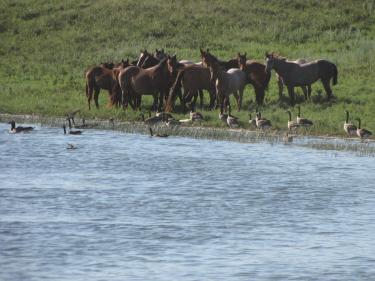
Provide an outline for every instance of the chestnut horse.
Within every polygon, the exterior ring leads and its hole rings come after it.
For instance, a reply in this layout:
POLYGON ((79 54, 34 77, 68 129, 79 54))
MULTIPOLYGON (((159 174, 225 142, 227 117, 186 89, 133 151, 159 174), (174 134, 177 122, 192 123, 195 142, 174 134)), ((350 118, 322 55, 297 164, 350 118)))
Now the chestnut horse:
MULTIPOLYGON (((114 75, 114 71, 129 66, 129 61, 122 60, 122 62, 118 64, 108 63, 102 63, 101 65, 90 68, 85 74, 86 84, 86 95, 88 102, 88 106, 91 110, 91 100, 94 93, 94 99, 96 108, 99 108, 98 97, 99 97, 100 89, 108 90, 110 96, 112 97, 114 94, 113 92, 116 87, 116 79, 114 75)), ((113 100, 111 97, 110 105, 119 105, 119 101, 113 100)))
POLYGON ((255 93, 257 105, 261 105, 264 103, 265 91, 267 89, 271 76, 271 72, 266 70, 266 66, 263 64, 255 61, 247 60, 246 57, 246 53, 242 56, 239 52, 237 58, 241 70, 245 72, 247 78, 247 82, 253 86, 255 93))
POLYGON ((216 82, 216 89, 218 101, 220 104, 220 113, 223 114, 224 107, 227 103, 229 106, 229 98, 232 93, 235 97, 237 102, 238 110, 241 110, 242 103, 243 93, 246 83, 246 75, 241 69, 237 68, 232 68, 226 71, 220 66, 220 61, 214 56, 207 51, 202 53, 201 49, 202 62, 210 69, 211 81, 216 82))
POLYGON ((170 74, 167 67, 166 58, 157 65, 147 69, 144 69, 137 66, 130 66, 124 69, 119 73, 118 78, 119 83, 122 93, 123 106, 126 107, 130 98, 135 97, 135 108, 140 108, 141 95, 152 95, 154 99, 152 107, 153 110, 157 109, 161 111, 163 104, 164 95, 168 92, 170 85, 170 74), (158 96, 159 98, 159 105, 158 102, 158 96))
POLYGON ((167 103, 166 110, 169 112, 173 110, 174 102, 182 86, 184 90, 184 96, 183 100, 186 101, 190 100, 194 98, 192 104, 195 105, 198 94, 200 94, 200 102, 201 108, 203 105, 203 99, 202 101, 203 90, 208 90, 210 95, 210 109, 214 106, 216 96, 214 83, 211 82, 209 69, 200 65, 194 64, 182 64, 177 61, 176 56, 168 57, 168 68, 171 74, 175 81, 170 91, 167 103))
POLYGON ((336 65, 329 61, 321 59, 304 64, 300 64, 288 61, 283 57, 273 54, 266 53, 266 70, 270 72, 273 68, 283 79, 283 81, 288 88, 291 105, 294 106, 295 102, 295 98, 294 87, 310 85, 318 80, 321 80, 327 95, 328 101, 332 96, 332 90, 330 86, 330 81, 332 78, 333 85, 337 85, 337 79, 338 71, 336 65))
MULTIPOLYGON (((237 58, 234 58, 227 61, 222 61, 216 58, 220 67, 226 70, 226 71, 232 68, 239 68, 239 64, 237 58)), ((200 48, 201 58, 202 63, 204 66, 204 56, 205 54, 209 54, 210 52, 208 48, 207 48, 205 52, 204 50, 200 48)))

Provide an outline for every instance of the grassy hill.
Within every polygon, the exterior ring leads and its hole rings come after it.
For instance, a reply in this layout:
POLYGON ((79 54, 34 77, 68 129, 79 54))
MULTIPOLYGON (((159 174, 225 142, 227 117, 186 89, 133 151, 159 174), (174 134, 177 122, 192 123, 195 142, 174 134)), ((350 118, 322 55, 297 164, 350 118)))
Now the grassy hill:
MULTIPOLYGON (((336 0, 242 1, 238 0, 224 1, 143 1, 119 1, 115 0, 97 1, 81 0, 55 1, 25 0, 19 1, 1 0, 0 8, 0 112, 15 113, 31 113, 60 116, 73 108, 81 107, 86 117, 104 117, 112 116, 123 119, 133 119, 138 115, 130 110, 110 109, 105 107, 108 97, 106 91, 100 94, 101 109, 88 111, 84 91, 84 73, 87 68, 102 61, 117 61, 123 58, 136 58, 141 48, 153 49, 162 48, 172 54, 176 53, 179 59, 199 60, 199 47, 209 48, 216 55, 223 59, 234 57, 239 52, 247 52, 248 57, 264 62, 264 51, 275 51, 292 59, 303 57, 310 59, 325 58, 337 64, 339 71, 338 85, 332 88, 337 99, 334 103, 320 102, 319 93, 324 89, 319 81, 313 85, 313 100, 302 104, 304 115, 315 120, 316 125, 312 132, 319 133, 340 134, 345 109, 349 109, 354 117, 361 117, 366 128, 375 131, 374 57, 375 49, 375 1, 336 0)), ((285 107, 280 107, 275 76, 273 72, 263 111, 265 116, 273 120, 276 127, 285 127, 286 120, 285 107)), ((217 119, 217 112, 207 113, 208 125, 223 126, 217 119)), ((245 94, 245 108, 254 98, 253 89, 248 87, 245 94)), ((247 124, 247 112, 234 112, 247 124)))

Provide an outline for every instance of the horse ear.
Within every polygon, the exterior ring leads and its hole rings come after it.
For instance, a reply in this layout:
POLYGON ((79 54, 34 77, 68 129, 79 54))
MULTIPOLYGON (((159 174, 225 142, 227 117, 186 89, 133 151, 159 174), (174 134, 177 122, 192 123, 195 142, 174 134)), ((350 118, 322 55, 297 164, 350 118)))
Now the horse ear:
POLYGON ((176 54, 175 54, 171 57, 174 59, 176 59, 176 54))
POLYGON ((159 52, 157 48, 156 49, 156 53, 158 53, 159 52))
POLYGON ((126 63, 129 64, 129 58, 127 58, 126 63))
POLYGON ((205 54, 204 53, 204 51, 201 47, 200 50, 201 55, 205 54))
POLYGON ((209 53, 209 48, 207 48, 206 52, 209 53))
POLYGON ((237 57, 240 57, 241 55, 239 51, 237 54, 237 57))
POLYGON ((162 48, 161 52, 164 53, 164 48, 162 48))
POLYGON ((247 56, 247 52, 245 52, 244 54, 245 58, 247 56))

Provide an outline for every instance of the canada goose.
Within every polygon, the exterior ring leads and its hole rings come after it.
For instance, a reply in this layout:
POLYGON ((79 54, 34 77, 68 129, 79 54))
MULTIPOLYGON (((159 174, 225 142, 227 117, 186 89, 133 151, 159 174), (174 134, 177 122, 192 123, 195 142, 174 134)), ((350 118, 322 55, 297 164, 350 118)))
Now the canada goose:
POLYGON ((360 137, 362 141, 369 138, 372 134, 371 132, 365 129, 362 129, 361 126, 361 120, 362 119, 358 118, 358 123, 359 121, 358 127, 356 131, 358 137, 360 137))
POLYGON ((238 118, 234 116, 231 115, 231 107, 229 104, 228 109, 227 123, 230 128, 238 128, 239 126, 238 118))
POLYGON ((144 122, 149 125, 153 125, 159 122, 163 121, 163 116, 155 116, 151 117, 151 113, 149 110, 148 114, 149 112, 149 118, 145 119, 144 120, 143 112, 141 115, 143 119, 144 122))
POLYGON ((173 118, 168 118, 167 122, 166 120, 166 124, 169 128, 170 127, 181 125, 181 122, 180 121, 173 118))
POLYGON ((193 121, 203 121, 203 119, 204 119, 202 114, 200 112, 196 112, 195 109, 194 105, 191 105, 190 118, 193 121))
POLYGON ((262 119, 261 114, 262 113, 258 112, 256 114, 256 120, 255 118, 257 128, 261 129, 264 130, 262 129, 267 129, 271 128, 272 124, 271 126, 271 121, 265 118, 263 118, 262 119))
POLYGON ((68 145, 66 149, 77 149, 77 148, 74 144, 70 143, 66 144, 68 145))
POLYGON ((63 126, 64 134, 79 135, 83 134, 82 133, 82 131, 75 131, 69 130, 67 133, 65 123, 63 126))
POLYGON ((74 126, 75 124, 74 118, 77 113, 80 112, 80 108, 76 108, 78 109, 74 109, 73 111, 66 113, 66 115, 67 119, 71 119, 74 126))
POLYGON ((289 111, 287 111, 288 115, 289 115, 288 126, 289 131, 294 130, 295 130, 300 126, 296 121, 292 121, 291 114, 291 112, 289 111))
POLYGON ((357 128, 354 124, 350 123, 349 122, 349 113, 346 109, 345 113, 346 111, 346 120, 343 127, 344 127, 344 131, 348 134, 346 135, 357 135, 357 128))
POLYGON ((12 133, 29 132, 33 130, 35 128, 31 127, 27 127, 17 126, 17 128, 14 120, 12 120, 12 121, 8 123, 12 125, 11 126, 10 132, 12 133))
POLYGON ((154 135, 152 130, 150 126, 149 128, 151 138, 152 137, 166 137, 170 136, 166 134, 158 134, 154 135))
POLYGON ((257 127, 256 122, 256 120, 251 118, 253 117, 252 116, 250 112, 249 115, 249 123, 252 127, 256 128, 257 127))
POLYGON ((293 136, 291 135, 287 132, 285 136, 283 138, 284 143, 289 143, 293 142, 293 136))
POLYGON ((223 121, 224 122, 226 122, 228 115, 228 114, 223 113, 223 115, 220 111, 219 113, 219 119, 223 121))
POLYGON ((313 122, 310 120, 309 119, 300 117, 300 106, 298 106, 298 113, 297 117, 296 121, 297 119, 297 124, 304 127, 309 127, 313 125, 313 122))
POLYGON ((159 117, 164 121, 168 120, 169 118, 173 118, 173 117, 170 113, 164 112, 156 112, 155 115, 157 117, 159 117))

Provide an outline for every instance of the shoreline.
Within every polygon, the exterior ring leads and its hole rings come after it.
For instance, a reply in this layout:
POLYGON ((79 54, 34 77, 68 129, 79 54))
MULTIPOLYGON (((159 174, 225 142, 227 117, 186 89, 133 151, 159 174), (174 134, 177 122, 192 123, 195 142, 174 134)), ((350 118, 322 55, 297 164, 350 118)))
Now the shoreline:
MULTIPOLYGON (((279 131, 261 132, 256 130, 240 129, 229 129, 194 126, 186 126, 182 125, 169 127, 165 124, 147 125, 140 121, 138 122, 113 121, 100 119, 88 119, 84 122, 91 127, 86 129, 110 130, 136 134, 149 134, 149 126, 159 133, 166 133, 171 136, 175 136, 222 141, 231 141, 245 143, 267 142, 271 144, 282 143, 327 150, 348 151, 359 153, 360 155, 375 156, 375 141, 371 139, 366 143, 360 142, 358 138, 347 138, 340 136, 320 136, 301 134, 293 134, 294 139, 292 143, 285 143, 283 139, 288 131, 279 131)), ((44 127, 61 127, 66 121, 66 117, 56 117, 25 114, 14 114, 0 113, 0 122, 8 122, 13 119, 18 123, 37 123, 44 127)))

